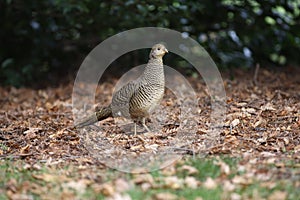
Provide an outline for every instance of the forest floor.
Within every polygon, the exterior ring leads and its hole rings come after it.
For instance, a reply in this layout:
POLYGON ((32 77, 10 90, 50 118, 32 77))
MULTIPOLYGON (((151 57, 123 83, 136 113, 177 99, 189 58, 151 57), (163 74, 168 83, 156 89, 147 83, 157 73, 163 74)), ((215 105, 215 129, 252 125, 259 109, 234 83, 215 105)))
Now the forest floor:
MULTIPOLYGON (((80 131, 73 127, 72 100, 73 83, 54 88, 36 90, 25 88, 1 87, 0 93, 0 199, 123 199, 251 199, 298 199, 300 194, 300 69, 289 67, 274 70, 260 69, 255 80, 253 71, 245 70, 237 70, 230 75, 223 73, 223 79, 227 97, 226 102, 227 113, 223 126, 219 129, 218 142, 206 149, 204 155, 200 151, 200 147, 207 133, 210 120, 211 103, 204 82, 196 78, 188 78, 198 97, 199 109, 197 119, 199 123, 194 135, 196 139, 180 153, 182 159, 176 159, 160 170, 144 173, 126 173, 107 167, 102 159, 96 159, 82 141, 82 134, 93 130, 80 131)), ((159 151, 160 146, 166 146, 171 137, 176 137, 177 129, 176 120, 179 120, 172 108, 169 122, 159 133, 129 135, 121 132, 111 118, 99 123, 98 127, 103 127, 101 139, 113 146, 117 145, 137 156, 148 150, 159 151)), ((104 105, 109 103, 116 80, 112 79, 98 86, 97 101, 104 105)), ((162 108, 176 106, 171 94, 168 90, 161 104, 162 108)))

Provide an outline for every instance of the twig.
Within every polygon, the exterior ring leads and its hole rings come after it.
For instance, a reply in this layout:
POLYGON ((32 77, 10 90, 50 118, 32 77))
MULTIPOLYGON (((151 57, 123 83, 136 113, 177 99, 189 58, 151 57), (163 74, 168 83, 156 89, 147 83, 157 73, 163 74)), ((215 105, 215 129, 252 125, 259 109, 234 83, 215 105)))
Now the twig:
POLYGON ((43 115, 56 116, 69 116, 73 114, 70 112, 61 113, 57 112, 56 113, 54 112, 39 112, 32 114, 28 114, 30 113, 26 114, 19 113, 12 114, 5 111, 0 111, 1 114, 4 114, 9 116, 15 119, 19 119, 15 116, 24 116, 26 115, 26 117, 35 117, 43 115))
POLYGON ((0 155, 0 159, 5 158, 3 159, 12 158, 14 159, 15 158, 20 158, 24 157, 37 155, 37 153, 28 153, 30 154, 25 154, 11 155, 0 155))
POLYGON ((282 116, 270 117, 273 119, 281 119, 292 118, 296 118, 300 116, 298 116, 294 115, 296 116, 289 115, 287 116, 282 116))
POLYGON ((195 156, 196 152, 194 150, 186 148, 176 147, 174 147, 170 148, 176 151, 177 150, 181 151, 185 151, 186 153, 187 154, 195 156))
POLYGON ((261 64, 257 63, 255 69, 253 80, 254 84, 257 85, 258 85, 258 80, 257 80, 260 67, 260 65, 261 64))
POLYGON ((7 113, 5 113, 7 120, 9 120, 9 117, 13 118, 14 120, 18 120, 18 118, 14 115, 7 113))

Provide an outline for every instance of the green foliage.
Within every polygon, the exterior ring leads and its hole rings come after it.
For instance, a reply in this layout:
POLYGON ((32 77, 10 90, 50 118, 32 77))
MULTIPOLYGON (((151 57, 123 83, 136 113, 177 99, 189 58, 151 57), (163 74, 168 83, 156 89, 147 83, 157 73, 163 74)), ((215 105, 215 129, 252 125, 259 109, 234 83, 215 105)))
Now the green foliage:
POLYGON ((266 1, 246 0, 221 0, 202 1, 194 0, 144 1, 132 0, 102 1, 86 0, 80 1, 48 0, 40 1, 30 0, 26 1, 4 0, 0 2, 0 79, 3 84, 15 85, 19 86, 40 80, 49 79, 52 72, 65 72, 76 68, 88 52, 97 44, 116 33, 133 28, 150 26, 155 27, 164 27, 183 32, 195 39, 206 48, 220 66, 250 66, 257 62, 270 62, 278 65, 300 63, 299 53, 300 49, 300 2, 279 0, 266 1))

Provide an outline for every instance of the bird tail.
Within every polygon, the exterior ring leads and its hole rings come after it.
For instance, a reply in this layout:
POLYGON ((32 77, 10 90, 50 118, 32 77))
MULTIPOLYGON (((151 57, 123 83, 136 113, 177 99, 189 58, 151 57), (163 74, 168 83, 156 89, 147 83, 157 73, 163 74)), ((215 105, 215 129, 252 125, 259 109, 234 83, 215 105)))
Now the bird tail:
POLYGON ((112 117, 112 111, 110 106, 106 106, 108 107, 103 107, 101 108, 91 115, 85 118, 75 125, 75 127, 80 128, 93 124, 98 121, 104 120, 105 119, 109 117, 112 117))

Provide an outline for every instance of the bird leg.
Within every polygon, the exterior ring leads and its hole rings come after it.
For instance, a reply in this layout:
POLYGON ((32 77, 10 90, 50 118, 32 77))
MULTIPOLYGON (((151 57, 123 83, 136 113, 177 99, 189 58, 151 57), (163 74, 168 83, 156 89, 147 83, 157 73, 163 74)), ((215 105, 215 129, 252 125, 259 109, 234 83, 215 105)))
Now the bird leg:
POLYGON ((137 126, 136 122, 134 122, 134 136, 136 136, 136 132, 137 130, 136 126, 137 126))
POLYGON ((146 126, 145 119, 147 118, 142 118, 142 124, 145 129, 149 132, 151 132, 150 129, 146 126))
POLYGON ((141 123, 144 128, 144 130, 145 128, 147 132, 151 132, 149 128, 146 126, 146 121, 145 123, 146 119, 147 118, 144 118, 140 119, 136 120, 138 121, 134 121, 134 136, 136 136, 137 132, 137 123, 141 123))

